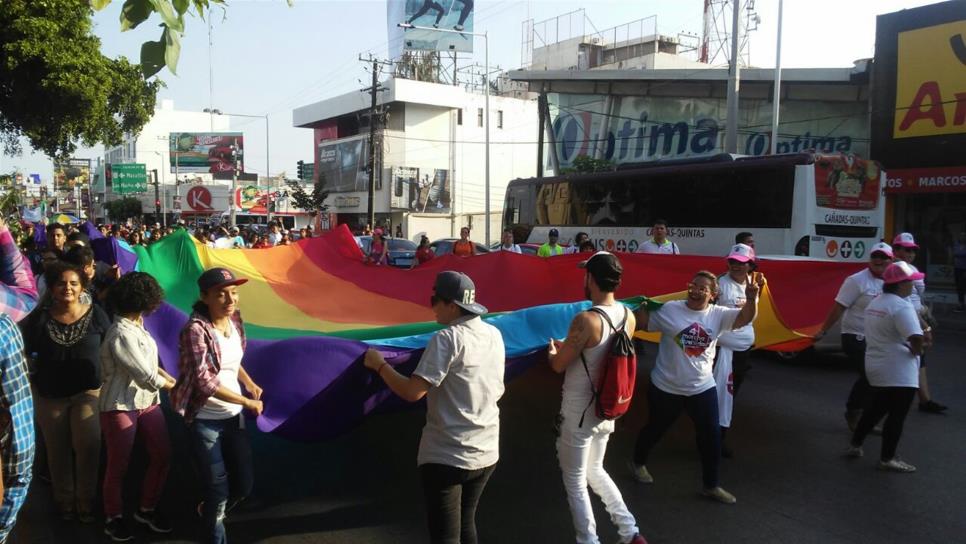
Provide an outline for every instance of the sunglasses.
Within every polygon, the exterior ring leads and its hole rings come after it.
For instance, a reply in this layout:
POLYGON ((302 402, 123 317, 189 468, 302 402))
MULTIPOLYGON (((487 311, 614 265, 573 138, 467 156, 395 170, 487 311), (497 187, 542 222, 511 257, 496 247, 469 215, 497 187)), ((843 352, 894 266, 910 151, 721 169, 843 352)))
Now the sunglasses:
POLYGON ((696 285, 695 283, 688 283, 688 290, 698 293, 709 293, 712 291, 708 287, 696 285))

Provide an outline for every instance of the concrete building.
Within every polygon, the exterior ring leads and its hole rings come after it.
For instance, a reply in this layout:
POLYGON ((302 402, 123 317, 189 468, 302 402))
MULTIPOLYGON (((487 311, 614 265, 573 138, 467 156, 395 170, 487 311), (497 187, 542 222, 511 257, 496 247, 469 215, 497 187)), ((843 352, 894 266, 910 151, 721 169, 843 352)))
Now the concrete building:
MULTIPOLYGON (((379 93, 378 104, 387 114, 385 125, 376 132, 376 166, 374 208, 377 225, 401 226, 403 235, 409 239, 424 231, 431 239, 456 236, 463 225, 471 226, 474 240, 484 242, 485 220, 485 102, 483 92, 462 87, 393 77, 383 83, 387 91, 379 93)), ((365 93, 355 91, 294 109, 293 126, 313 129, 316 180, 322 174, 330 191, 329 201, 332 224, 346 223, 354 231, 362 230, 367 222, 368 176, 367 168, 370 96, 365 93)), ((536 168, 538 122, 536 101, 519 93, 500 94, 499 88, 490 95, 490 209, 491 241, 498 241, 505 186, 513 178, 534 176, 536 168)))

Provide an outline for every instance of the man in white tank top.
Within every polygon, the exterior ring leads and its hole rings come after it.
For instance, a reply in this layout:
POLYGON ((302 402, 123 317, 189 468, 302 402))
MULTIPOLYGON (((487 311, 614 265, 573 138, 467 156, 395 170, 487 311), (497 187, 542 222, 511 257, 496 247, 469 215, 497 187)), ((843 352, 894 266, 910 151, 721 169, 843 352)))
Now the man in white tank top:
MULTIPOLYGON (((566 340, 551 339, 548 351, 550 365, 557 373, 565 373, 557 443, 558 456, 578 543, 599 543, 596 526, 587 485, 601 498, 608 513, 617 526, 622 543, 647 544, 640 534, 634 517, 628 510, 617 487, 602 465, 609 436, 614 430, 614 420, 601 420, 592 405, 594 386, 588 376, 599 376, 601 364, 611 343, 613 332, 602 316, 595 312, 585 310, 573 318, 566 340), (587 371, 582 367, 581 354, 587 365, 587 371)), ((629 335, 634 333, 635 316, 614 298, 614 293, 621 282, 622 268, 616 256, 602 250, 578 265, 587 271, 584 280, 585 296, 591 300, 594 308, 604 312, 617 329, 623 326, 629 335)))

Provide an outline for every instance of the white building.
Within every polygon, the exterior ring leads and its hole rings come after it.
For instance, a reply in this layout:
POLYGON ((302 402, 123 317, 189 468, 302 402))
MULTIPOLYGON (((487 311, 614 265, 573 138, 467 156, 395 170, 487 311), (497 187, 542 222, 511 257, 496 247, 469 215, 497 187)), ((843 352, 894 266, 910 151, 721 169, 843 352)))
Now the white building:
MULTIPOLYGON (((404 236, 411 239, 423 231, 432 239, 456 236, 463 225, 471 226, 474 240, 483 242, 485 229, 485 94, 454 86, 392 77, 383 84, 387 90, 378 94, 378 104, 388 112, 385 128, 377 130, 375 192, 373 203, 377 226, 390 224, 394 232, 400 225, 404 236)), ((369 94, 354 91, 294 109, 293 126, 314 129, 315 173, 324 175, 331 194, 329 198, 331 220, 346 224, 353 230, 361 230, 367 222, 368 194, 367 157, 369 94)), ((502 96, 490 92, 490 213, 491 243, 499 239, 503 201, 507 183, 514 178, 531 177, 536 174, 537 156, 538 120, 536 99, 502 96)))

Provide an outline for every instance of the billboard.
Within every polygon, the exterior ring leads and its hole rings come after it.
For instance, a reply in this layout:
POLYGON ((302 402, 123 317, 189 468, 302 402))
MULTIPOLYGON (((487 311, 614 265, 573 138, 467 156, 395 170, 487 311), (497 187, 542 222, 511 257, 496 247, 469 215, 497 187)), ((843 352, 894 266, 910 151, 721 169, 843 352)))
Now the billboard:
POLYGON ((390 56, 398 57, 402 50, 419 50, 473 52, 473 20, 474 0, 388 0, 387 5, 387 24, 389 32, 390 56), (402 29, 398 27, 399 22, 425 28, 402 29), (439 29, 456 32, 441 32, 435 29, 439 29))
POLYGON ((239 132, 216 133, 208 132, 171 132, 169 136, 169 160, 172 173, 217 173, 232 172, 235 168, 234 164, 235 160, 232 153, 232 145, 237 149, 237 158, 238 168, 240 172, 244 171, 243 160, 243 134, 239 132))
POLYGON ((59 163, 55 164, 54 175, 54 186, 56 190, 73 190, 75 186, 83 187, 87 187, 91 179, 91 159, 83 159, 71 158, 65 163, 59 163))
POLYGON ((862 160, 852 155, 822 155, 815 164, 816 205, 821 207, 848 210, 868 210, 875 209, 878 203, 880 188, 880 169, 874 161, 862 160))
POLYGON ((143 193, 147 191, 147 178, 146 165, 141 163, 130 163, 126 164, 112 164, 108 165, 112 182, 112 189, 114 193, 119 194, 143 193))
POLYGON ((966 89, 966 0, 954 0, 877 16, 875 58, 872 85, 872 157, 883 163, 887 172, 898 168, 951 167, 964 165, 962 150, 966 148, 966 99, 963 94, 966 89))
POLYGON ((317 148, 315 172, 319 179, 324 178, 326 189, 331 193, 361 191, 368 191, 368 136, 363 136, 334 142, 320 142, 317 148))
POLYGON ((391 203, 392 208, 405 210, 418 213, 436 213, 447 214, 451 212, 452 190, 449 170, 441 169, 434 169, 432 177, 427 173, 420 177, 420 170, 416 168, 402 167, 395 167, 392 174, 391 203))

